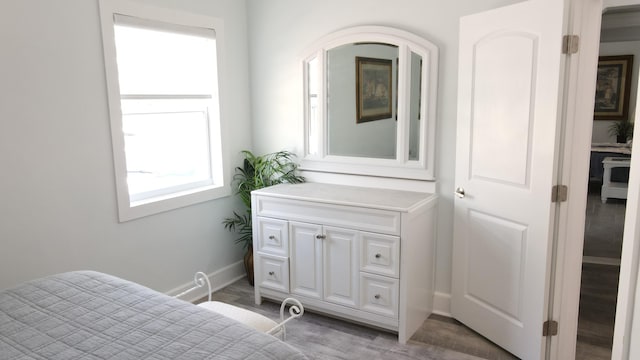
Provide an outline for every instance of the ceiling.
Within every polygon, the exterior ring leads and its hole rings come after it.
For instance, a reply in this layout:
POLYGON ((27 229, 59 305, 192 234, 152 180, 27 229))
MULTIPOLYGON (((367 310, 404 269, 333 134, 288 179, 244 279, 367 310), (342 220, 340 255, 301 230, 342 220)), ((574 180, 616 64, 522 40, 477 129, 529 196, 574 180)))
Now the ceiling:
POLYGON ((635 5, 633 6, 627 6, 608 9, 603 13, 601 35, 601 42, 635 41, 640 41, 640 6, 635 5))

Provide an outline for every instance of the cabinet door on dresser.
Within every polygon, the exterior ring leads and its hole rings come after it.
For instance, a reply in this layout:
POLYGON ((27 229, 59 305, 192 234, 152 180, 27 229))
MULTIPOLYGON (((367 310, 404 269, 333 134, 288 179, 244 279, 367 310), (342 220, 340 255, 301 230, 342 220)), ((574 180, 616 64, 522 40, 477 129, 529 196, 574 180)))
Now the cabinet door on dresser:
POLYGON ((322 235, 322 225, 294 222, 289 222, 290 248, 290 290, 292 294, 297 294, 318 299, 322 299, 322 235))
POLYGON ((324 299, 330 302, 351 307, 357 307, 359 298, 359 232, 354 230, 331 227, 325 226, 323 236, 323 270, 324 292, 324 299))
POLYGON ((290 263, 291 293, 310 297, 350 307, 357 307, 359 302, 359 231, 299 222, 290 222, 290 263))

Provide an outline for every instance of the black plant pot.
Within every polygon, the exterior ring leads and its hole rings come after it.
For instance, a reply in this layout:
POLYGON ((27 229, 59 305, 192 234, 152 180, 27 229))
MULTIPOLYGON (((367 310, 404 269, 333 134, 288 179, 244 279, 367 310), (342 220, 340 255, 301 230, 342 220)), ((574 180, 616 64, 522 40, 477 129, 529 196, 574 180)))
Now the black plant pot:
POLYGON ((254 273, 253 252, 253 248, 250 244, 244 256, 244 265, 247 276, 248 283, 252 286, 254 286, 254 273))
POLYGON ((617 143, 626 143, 627 141, 626 136, 622 135, 617 135, 616 140, 617 138, 617 143))

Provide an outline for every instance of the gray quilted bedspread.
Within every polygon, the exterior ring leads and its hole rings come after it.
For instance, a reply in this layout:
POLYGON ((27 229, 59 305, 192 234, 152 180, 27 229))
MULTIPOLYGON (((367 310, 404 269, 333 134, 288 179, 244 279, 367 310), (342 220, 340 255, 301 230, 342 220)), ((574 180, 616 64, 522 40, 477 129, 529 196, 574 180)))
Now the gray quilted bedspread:
POLYGON ((182 359, 306 359, 300 352, 274 337, 253 330, 237 322, 184 301, 175 299, 140 285, 112 276, 96 272, 83 271, 66 273, 26 282, 17 287, 0 292, 0 359, 182 359))

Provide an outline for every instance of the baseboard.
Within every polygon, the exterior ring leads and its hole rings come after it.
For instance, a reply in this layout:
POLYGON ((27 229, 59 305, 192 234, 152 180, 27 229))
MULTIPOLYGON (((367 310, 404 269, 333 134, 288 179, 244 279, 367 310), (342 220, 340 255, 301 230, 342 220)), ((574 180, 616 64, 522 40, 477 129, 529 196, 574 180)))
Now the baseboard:
MULTIPOLYGON (((246 276, 243 261, 239 261, 211 273, 207 274, 210 282, 211 282, 212 292, 219 290, 229 285, 246 276)), ((167 295, 174 296, 194 286, 193 275, 190 280, 182 285, 167 292, 167 295)), ((207 295, 205 289, 202 291, 195 291, 184 296, 181 299, 191 302, 193 302, 207 295)))
POLYGON ((592 256, 591 256, 583 256, 583 263, 594 264, 605 265, 620 266, 621 262, 621 258, 596 257, 592 256))
POLYGON ((434 304, 433 313, 439 315, 451 317, 451 295, 446 293, 436 292, 434 294, 434 304))

